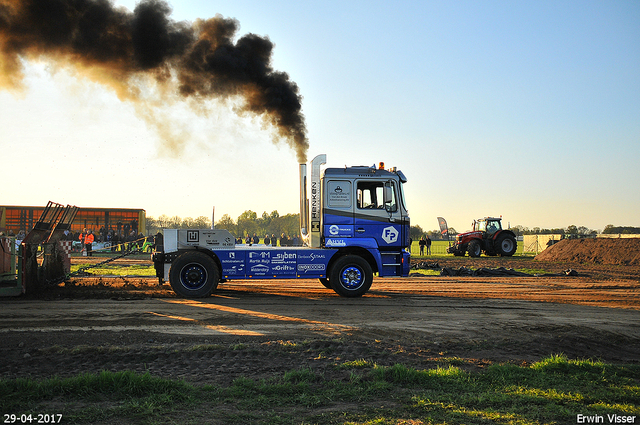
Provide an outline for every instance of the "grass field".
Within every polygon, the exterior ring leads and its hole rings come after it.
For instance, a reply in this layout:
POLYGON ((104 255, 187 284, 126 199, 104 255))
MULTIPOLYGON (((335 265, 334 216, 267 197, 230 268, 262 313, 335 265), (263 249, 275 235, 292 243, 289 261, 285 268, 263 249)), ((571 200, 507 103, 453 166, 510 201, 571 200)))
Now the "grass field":
POLYGON ((334 365, 334 370, 342 372, 343 379, 327 379, 309 369, 292 370, 279 378, 256 381, 249 378, 238 378, 229 387, 201 386, 128 372, 105 372, 68 378, 0 380, 0 408, 6 424, 12 416, 47 414, 62 419, 61 423, 92 423, 197 424, 204 423, 237 424, 483 424, 553 424, 576 423, 580 415, 607 418, 609 414, 640 419, 640 365, 613 365, 591 360, 570 360, 563 356, 553 356, 531 365, 494 364, 481 371, 466 372, 463 368, 467 361, 459 358, 443 358, 441 365, 434 369, 416 370, 399 364, 389 367, 381 367, 364 359, 334 365))

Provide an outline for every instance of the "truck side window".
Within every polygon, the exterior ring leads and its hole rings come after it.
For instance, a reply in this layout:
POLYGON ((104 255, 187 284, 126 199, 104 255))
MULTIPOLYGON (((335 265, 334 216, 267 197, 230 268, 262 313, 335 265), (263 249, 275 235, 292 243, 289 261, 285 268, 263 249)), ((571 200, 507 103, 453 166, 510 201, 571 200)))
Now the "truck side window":
MULTIPOLYGON (((385 183, 381 181, 359 181, 357 185, 357 191, 358 209, 385 209, 384 198, 384 187, 385 183)), ((390 203, 386 207, 387 211, 397 211, 397 204, 395 191, 395 187, 391 184, 392 192, 392 198, 390 203)))

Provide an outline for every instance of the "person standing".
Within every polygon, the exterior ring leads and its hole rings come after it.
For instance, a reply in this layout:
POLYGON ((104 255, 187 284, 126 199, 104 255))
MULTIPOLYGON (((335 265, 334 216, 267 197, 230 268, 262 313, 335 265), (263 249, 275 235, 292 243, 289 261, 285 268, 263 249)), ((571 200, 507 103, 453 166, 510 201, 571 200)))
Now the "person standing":
POLYGON ((431 244, 432 242, 428 235, 426 237, 426 243, 427 255, 431 255, 431 244))
POLYGON ((91 230, 88 230, 86 236, 85 234, 84 243, 85 249, 87 253, 87 256, 92 256, 92 244, 94 241, 94 235, 93 235, 91 230))
POLYGON ((424 236, 422 236, 419 242, 420 256, 423 256, 424 254, 424 250, 426 245, 426 241, 424 236))
POLYGON ((85 244, 85 238, 87 233, 87 229, 85 227, 82 232, 79 234, 78 239, 80 242, 81 246, 80 251, 84 250, 85 244))

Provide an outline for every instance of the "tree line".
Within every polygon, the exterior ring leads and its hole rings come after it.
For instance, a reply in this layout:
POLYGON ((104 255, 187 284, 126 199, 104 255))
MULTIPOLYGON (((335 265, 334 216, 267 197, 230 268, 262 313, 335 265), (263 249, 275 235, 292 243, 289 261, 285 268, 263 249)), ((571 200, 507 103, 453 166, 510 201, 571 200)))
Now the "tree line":
MULTIPOLYGON (((526 227, 518 225, 510 229, 517 235, 542 234, 559 234, 566 235, 589 236, 597 235, 599 232, 596 230, 590 229, 584 226, 579 226, 571 225, 565 228, 561 228, 547 229, 536 227, 530 229, 526 227)), ((624 226, 615 226, 611 224, 606 225, 601 234, 640 234, 640 227, 624 226)))
POLYGON ((610 224, 606 226, 602 232, 602 234, 640 234, 640 227, 624 226, 615 226, 610 224))
MULTIPOLYGON (((291 237, 299 235, 299 214, 288 214, 281 216, 276 209, 270 213, 264 212, 259 218, 256 212, 250 210, 246 210, 235 220, 225 213, 215 224, 215 227, 219 229, 226 229, 236 237, 244 237, 247 235, 253 236, 254 234, 262 238, 266 235, 275 235, 279 237, 282 233, 291 237)), ((188 217, 183 219, 179 216, 169 217, 165 215, 161 215, 156 220, 152 217, 147 217, 146 222, 147 232, 150 234, 156 234, 164 228, 179 229, 197 228, 206 229, 211 228, 211 218, 201 216, 195 219, 188 217)))
MULTIPOLYGON (((442 236, 439 230, 435 230, 427 231, 423 230, 421 226, 417 225, 412 225, 414 226, 410 226, 410 238, 415 241, 420 240, 423 236, 426 237, 428 236, 431 240, 442 240, 447 238, 442 236)), ((449 234, 454 235, 458 233, 453 227, 449 227, 449 234)))
POLYGON ((590 229, 584 226, 571 225, 565 228, 553 228, 549 229, 537 227, 529 228, 524 226, 518 225, 510 229, 518 236, 525 235, 548 234, 574 235, 579 236, 592 236, 598 234, 597 230, 590 229))

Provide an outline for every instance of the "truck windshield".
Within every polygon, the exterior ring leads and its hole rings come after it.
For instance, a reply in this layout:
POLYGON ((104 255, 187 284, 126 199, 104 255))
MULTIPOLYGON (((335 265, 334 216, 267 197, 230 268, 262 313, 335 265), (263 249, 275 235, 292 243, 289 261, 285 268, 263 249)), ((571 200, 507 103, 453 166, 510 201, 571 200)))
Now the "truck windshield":
POLYGON ((403 183, 400 183, 398 184, 399 188, 399 193, 402 205, 405 211, 406 209, 407 211, 407 206, 404 192, 403 183))

